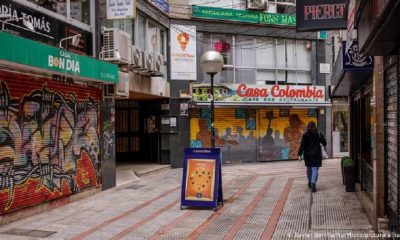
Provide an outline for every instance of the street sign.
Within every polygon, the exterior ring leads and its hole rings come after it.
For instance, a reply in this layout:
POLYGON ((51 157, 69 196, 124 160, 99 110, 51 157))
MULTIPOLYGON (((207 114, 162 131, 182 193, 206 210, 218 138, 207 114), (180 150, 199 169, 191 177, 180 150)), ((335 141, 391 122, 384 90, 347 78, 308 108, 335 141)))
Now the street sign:
POLYGON ((181 197, 181 209, 185 206, 191 207, 212 208, 216 211, 219 204, 223 204, 223 198, 220 153, 220 148, 186 148, 185 151, 183 171, 181 197))

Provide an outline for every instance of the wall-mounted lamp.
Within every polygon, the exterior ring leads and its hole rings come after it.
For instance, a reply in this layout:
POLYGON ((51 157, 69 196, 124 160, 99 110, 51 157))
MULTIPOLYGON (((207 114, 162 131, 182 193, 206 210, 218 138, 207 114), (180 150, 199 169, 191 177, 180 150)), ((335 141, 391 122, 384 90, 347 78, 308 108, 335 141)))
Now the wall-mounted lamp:
POLYGON ((69 37, 61 39, 59 43, 59 47, 62 48, 63 48, 62 46, 62 42, 66 41, 71 39, 72 44, 75 48, 76 47, 78 46, 82 35, 80 34, 76 34, 76 35, 69 37))
POLYGON ((22 20, 25 27, 31 31, 35 32, 35 29, 32 23, 29 21, 27 16, 18 18, 11 18, 10 19, 11 15, 2 15, 4 14, 0 15, 0 19, 7 18, 9 19, 5 20, 0 20, 2 23, 2 31, 4 31, 5 24, 7 24, 11 22, 22 20))

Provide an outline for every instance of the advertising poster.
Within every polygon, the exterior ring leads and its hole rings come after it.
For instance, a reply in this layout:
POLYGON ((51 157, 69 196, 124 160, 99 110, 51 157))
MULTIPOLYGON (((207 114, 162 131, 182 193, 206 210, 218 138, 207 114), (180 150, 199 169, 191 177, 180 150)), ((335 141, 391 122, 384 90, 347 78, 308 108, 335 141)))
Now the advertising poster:
POLYGON ((222 175, 220 160, 220 148, 186 148, 185 151, 183 166, 182 186, 181 193, 181 210, 184 206, 189 207, 212 208, 215 212, 217 209, 219 204, 223 204, 222 175))
POLYGON ((215 159, 188 159, 187 173, 185 197, 186 200, 211 201, 213 200, 214 186, 215 178, 214 180, 215 172, 215 159))
POLYGON ((193 81, 197 80, 197 75, 196 68, 197 70, 196 59, 196 26, 178 25, 171 24, 170 30, 171 50, 171 79, 176 80, 191 80, 193 81))
POLYGON ((112 20, 119 19, 130 19, 135 18, 136 12, 136 0, 127 0, 123 1, 117 0, 107 0, 107 19, 114 19, 112 20))

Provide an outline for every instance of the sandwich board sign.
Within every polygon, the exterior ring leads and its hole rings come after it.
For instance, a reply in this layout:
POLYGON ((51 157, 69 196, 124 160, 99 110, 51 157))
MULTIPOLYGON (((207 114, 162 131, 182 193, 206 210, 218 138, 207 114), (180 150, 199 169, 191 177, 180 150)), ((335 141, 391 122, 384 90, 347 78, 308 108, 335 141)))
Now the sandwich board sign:
POLYGON ((181 196, 181 210, 185 206, 199 208, 212 208, 215 212, 217 209, 219 204, 223 204, 222 178, 221 173, 220 148, 185 148, 181 196))

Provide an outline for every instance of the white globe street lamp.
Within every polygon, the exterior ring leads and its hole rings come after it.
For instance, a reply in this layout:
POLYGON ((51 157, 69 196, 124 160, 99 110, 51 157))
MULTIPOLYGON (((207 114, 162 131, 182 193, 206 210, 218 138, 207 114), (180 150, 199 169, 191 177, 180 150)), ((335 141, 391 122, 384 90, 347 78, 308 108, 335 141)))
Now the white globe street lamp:
POLYGON ((214 103, 214 75, 221 71, 223 67, 224 63, 224 60, 222 56, 219 52, 213 51, 208 51, 204 53, 203 53, 200 59, 200 65, 204 72, 210 75, 211 81, 211 148, 215 148, 215 135, 214 116, 214 112, 215 108, 214 103))

